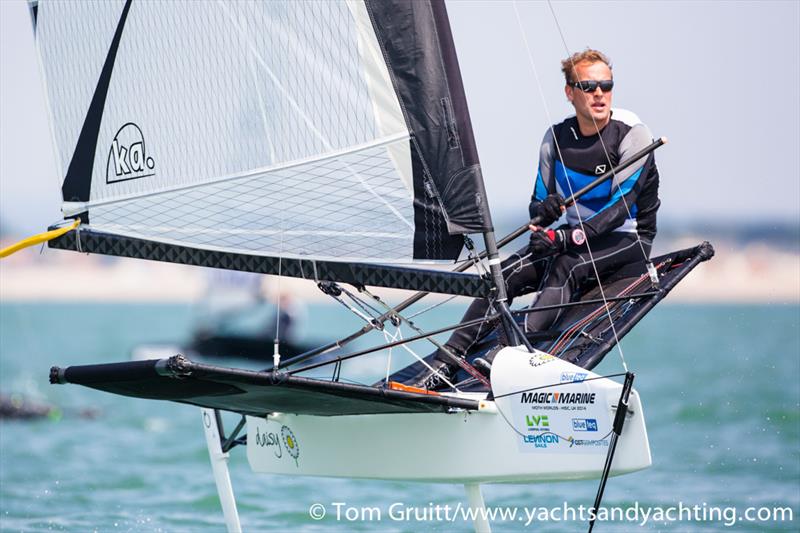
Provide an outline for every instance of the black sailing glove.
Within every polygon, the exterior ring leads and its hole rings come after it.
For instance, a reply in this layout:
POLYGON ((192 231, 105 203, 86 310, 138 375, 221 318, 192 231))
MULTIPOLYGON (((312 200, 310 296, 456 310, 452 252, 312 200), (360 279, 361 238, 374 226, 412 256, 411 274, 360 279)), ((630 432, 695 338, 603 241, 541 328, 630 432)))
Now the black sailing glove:
POLYGON ((560 218, 563 212, 562 208, 564 207, 565 203, 564 197, 557 193, 553 193, 548 195, 538 206, 537 211, 537 216, 541 218, 539 225, 544 226, 548 226, 560 218))
POLYGON ((578 228, 571 228, 568 226, 564 226, 556 230, 551 229, 535 231, 531 233, 529 248, 529 252, 535 257, 539 257, 562 253, 571 247, 579 247, 585 244, 586 240, 584 232, 578 228))

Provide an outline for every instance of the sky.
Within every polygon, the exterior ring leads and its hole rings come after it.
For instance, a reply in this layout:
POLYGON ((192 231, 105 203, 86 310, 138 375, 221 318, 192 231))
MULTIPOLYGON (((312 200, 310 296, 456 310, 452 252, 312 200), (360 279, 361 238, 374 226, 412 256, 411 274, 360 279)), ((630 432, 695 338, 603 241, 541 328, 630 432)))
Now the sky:
MULTIPOLYGON (((572 111, 564 96, 559 60, 588 46, 602 50, 613 60, 615 82, 613 106, 633 110, 649 126, 655 137, 668 136, 670 143, 656 153, 661 176, 661 218, 675 225, 701 219, 740 224, 774 221, 800 223, 800 1, 744 1, 552 2, 552 12, 547 2, 450 0, 447 4, 490 203, 495 219, 526 218, 537 162, 538 146, 549 123, 560 121, 572 111)), ((60 219, 60 185, 27 7, 23 0, 0 0, 0 222, 6 232, 35 233, 60 219)))

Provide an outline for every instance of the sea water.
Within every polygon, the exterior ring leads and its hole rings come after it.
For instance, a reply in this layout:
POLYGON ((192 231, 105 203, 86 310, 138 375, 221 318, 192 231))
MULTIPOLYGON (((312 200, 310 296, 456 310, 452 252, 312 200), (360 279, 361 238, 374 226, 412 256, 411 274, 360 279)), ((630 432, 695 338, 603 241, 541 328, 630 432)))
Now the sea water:
MULTIPOLYGON (((185 340, 195 317, 193 309, 185 305, 0 303, 0 390, 58 406, 59 415, 32 422, 0 421, 0 531, 222 531, 225 527, 210 467, 197 407, 120 397, 73 385, 48 385, 49 366, 123 361, 138 344, 185 340)), ((636 373, 635 386, 643 400, 653 459, 652 468, 608 480, 603 506, 629 511, 627 518, 597 524, 597 531, 798 531, 800 519, 800 306, 681 305, 665 303, 656 308, 623 341, 623 354, 628 367, 636 373), (773 508, 784 508, 782 519, 775 519, 773 508)), ((467 501, 462 486, 255 475, 249 471, 243 447, 232 450, 230 466, 244 531, 470 531, 472 524, 452 514, 467 501)), ((596 480, 543 484, 483 486, 487 506, 517 511, 516 517, 493 520, 494 531, 582 531, 588 523, 568 514, 592 506, 597 486, 596 480)), ((303 336, 328 341, 364 324, 335 305, 309 308, 303 336)), ((345 367, 342 373, 364 383, 381 376, 387 365, 385 353, 345 367)), ((428 328, 456 320, 464 307, 450 304, 434 309, 428 328)), ((615 349, 595 371, 614 374, 622 369, 621 354, 615 349)), ((395 349, 391 367, 410 361, 409 356, 395 349)), ((374 335, 358 343, 361 348, 384 341, 383 334, 374 335)), ((475 450, 476 462, 492 450, 475 450)), ((431 454, 447 455, 447 449, 430 449, 431 454)))

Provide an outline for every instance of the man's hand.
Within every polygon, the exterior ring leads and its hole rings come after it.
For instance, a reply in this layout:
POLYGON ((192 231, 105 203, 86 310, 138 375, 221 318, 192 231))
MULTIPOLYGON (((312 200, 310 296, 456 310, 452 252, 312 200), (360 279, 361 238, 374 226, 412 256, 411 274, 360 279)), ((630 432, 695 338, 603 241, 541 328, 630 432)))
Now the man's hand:
POLYGON ((585 244, 586 238, 584 233, 581 229, 565 226, 555 230, 543 230, 542 228, 536 227, 531 234, 529 248, 530 253, 537 257, 562 253, 571 247, 578 247, 585 244))
POLYGON ((559 193, 554 193, 548 195, 539 205, 537 209, 537 214, 541 219, 540 226, 548 226, 560 218, 564 211, 566 210, 564 198, 559 193))
POLYGON ((542 257, 555 254, 559 252, 558 248, 555 243, 554 239, 550 237, 549 233, 554 233, 553 230, 544 230, 538 227, 534 229, 530 237, 528 252, 535 257, 542 257))

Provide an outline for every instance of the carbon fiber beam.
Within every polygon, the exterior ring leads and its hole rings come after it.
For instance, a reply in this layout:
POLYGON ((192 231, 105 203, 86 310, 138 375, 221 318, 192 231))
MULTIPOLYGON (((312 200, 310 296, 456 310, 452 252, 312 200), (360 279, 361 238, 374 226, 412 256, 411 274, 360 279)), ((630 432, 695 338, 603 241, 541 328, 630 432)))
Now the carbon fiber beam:
POLYGON ((115 256, 276 275, 281 271, 281 275, 318 281, 335 281, 358 286, 372 286, 478 297, 488 297, 490 289, 488 281, 478 275, 462 273, 372 264, 323 261, 271 257, 200 249, 99 232, 89 229, 80 229, 48 242, 48 246, 52 248, 115 256))
POLYGON ((119 395, 147 399, 166 400, 261 417, 273 412, 280 412, 321 416, 335 416, 363 414, 414 413, 447 412, 456 409, 478 411, 480 402, 472 399, 399 391, 392 389, 294 376, 280 372, 261 372, 192 362, 180 354, 167 359, 51 368, 49 381, 54 384, 72 383, 119 395))

